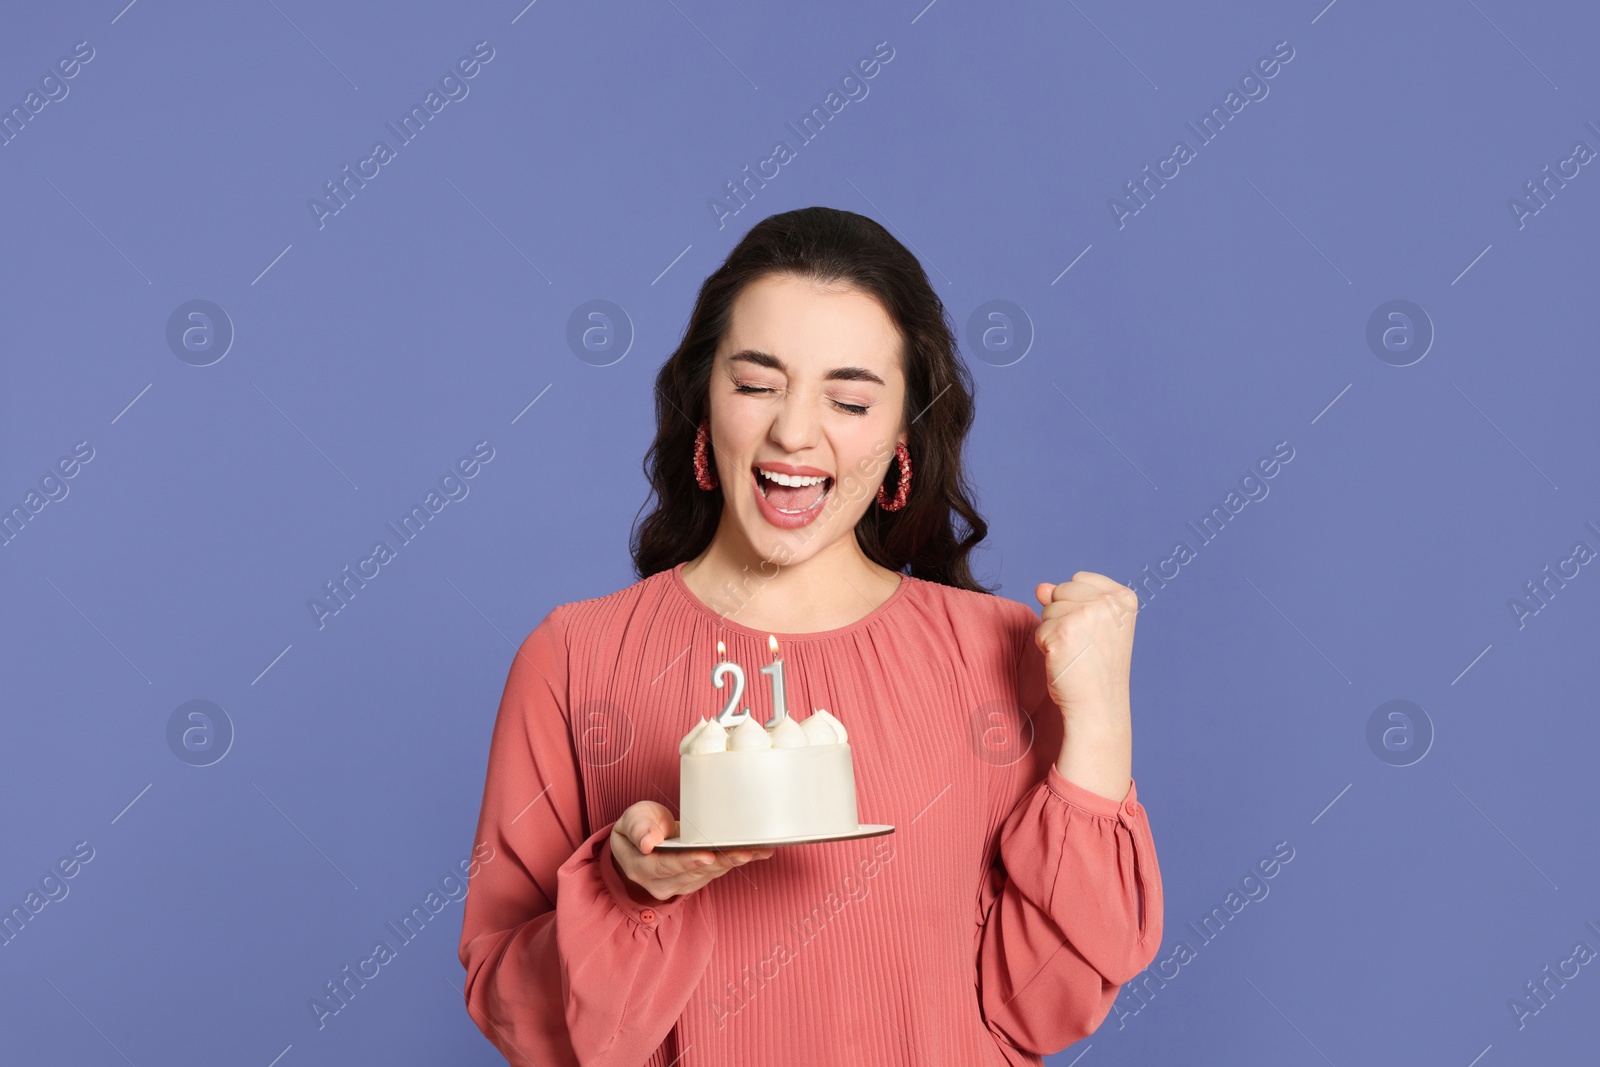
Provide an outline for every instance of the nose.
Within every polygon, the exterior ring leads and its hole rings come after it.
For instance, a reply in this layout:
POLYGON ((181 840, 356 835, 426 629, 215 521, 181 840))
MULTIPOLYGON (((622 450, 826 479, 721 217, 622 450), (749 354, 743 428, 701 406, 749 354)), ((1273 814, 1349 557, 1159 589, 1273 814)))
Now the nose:
POLYGON ((770 438, 784 453, 799 453, 819 443, 821 423, 817 399, 791 389, 780 404, 769 433, 770 438))

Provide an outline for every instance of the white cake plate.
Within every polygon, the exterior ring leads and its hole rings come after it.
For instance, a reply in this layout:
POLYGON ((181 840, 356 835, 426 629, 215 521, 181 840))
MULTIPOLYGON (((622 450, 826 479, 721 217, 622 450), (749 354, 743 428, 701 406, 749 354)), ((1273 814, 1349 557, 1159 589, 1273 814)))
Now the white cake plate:
POLYGON ((894 832, 894 826, 885 824, 861 824, 856 832, 839 835, 806 835, 737 842, 685 843, 678 837, 667 838, 654 846, 654 850, 679 851, 706 850, 719 851, 739 849, 757 849, 800 844, 850 840, 885 835, 894 832))

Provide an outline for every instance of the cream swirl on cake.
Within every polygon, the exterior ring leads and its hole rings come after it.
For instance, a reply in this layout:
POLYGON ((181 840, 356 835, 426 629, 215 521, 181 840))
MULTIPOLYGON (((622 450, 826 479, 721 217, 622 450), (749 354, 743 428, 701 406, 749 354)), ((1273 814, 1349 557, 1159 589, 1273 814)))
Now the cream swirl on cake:
POLYGON ((793 748, 811 745, 846 744, 849 736, 842 723, 825 709, 818 709, 802 723, 784 715, 773 727, 761 727, 752 716, 747 716, 731 730, 724 728, 718 719, 702 717, 680 742, 679 754, 750 750, 769 748, 793 748))

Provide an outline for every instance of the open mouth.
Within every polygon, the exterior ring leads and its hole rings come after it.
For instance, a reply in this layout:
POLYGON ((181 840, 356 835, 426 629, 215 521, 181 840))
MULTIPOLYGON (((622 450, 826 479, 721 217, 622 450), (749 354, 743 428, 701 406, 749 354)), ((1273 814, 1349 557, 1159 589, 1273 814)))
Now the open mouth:
POLYGON ((828 476, 802 476, 782 474, 757 467, 752 467, 759 493, 773 509, 785 515, 801 515, 814 510, 825 500, 833 485, 834 479, 828 476))

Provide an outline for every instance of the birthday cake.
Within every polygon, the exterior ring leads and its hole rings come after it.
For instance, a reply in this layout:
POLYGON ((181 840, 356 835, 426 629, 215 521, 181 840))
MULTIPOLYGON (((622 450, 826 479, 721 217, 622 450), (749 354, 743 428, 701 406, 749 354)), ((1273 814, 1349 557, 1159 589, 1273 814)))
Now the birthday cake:
POLYGON ((680 841, 685 844, 727 845, 795 837, 854 835, 859 829, 852 758, 845 727, 826 710, 819 709, 799 723, 783 713, 765 727, 746 711, 730 730, 717 718, 702 718, 680 742, 680 841))

